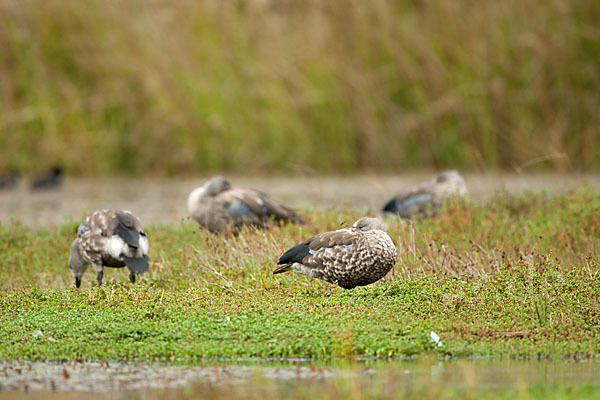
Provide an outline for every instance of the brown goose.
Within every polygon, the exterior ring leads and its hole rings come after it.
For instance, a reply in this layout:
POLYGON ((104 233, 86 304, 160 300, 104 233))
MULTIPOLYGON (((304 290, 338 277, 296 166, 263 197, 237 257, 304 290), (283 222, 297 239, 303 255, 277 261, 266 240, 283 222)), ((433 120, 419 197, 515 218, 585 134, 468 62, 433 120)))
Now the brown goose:
POLYGON ((364 217, 356 221, 351 228, 342 229, 319 234, 302 243, 291 248, 280 257, 278 264, 283 266, 276 269, 272 274, 277 274, 289 271, 297 272, 313 278, 321 279, 336 284, 345 289, 349 289, 374 283, 385 276, 395 264, 397 256, 396 248, 379 219, 364 217))
POLYGON ((457 171, 449 170, 441 173, 431 180, 408 188, 393 198, 384 206, 383 211, 385 212, 398 214, 401 218, 410 218, 416 215, 427 215, 428 212, 432 212, 440 208, 443 202, 455 196, 464 197, 467 193, 467 189, 464 180, 457 171))
POLYGON ((78 289, 81 284, 81 278, 91 263, 97 274, 98 287, 102 284, 104 266, 120 268, 126 266, 130 271, 130 282, 135 283, 135 275, 140 274, 148 270, 150 260, 148 256, 149 242, 140 219, 128 211, 104 209, 96 211, 86 217, 78 229, 77 237, 72 244, 68 265, 75 279, 75 285, 78 289))
POLYGON ((202 226, 212 232, 219 232, 231 227, 236 233, 245 225, 266 228, 272 220, 285 222, 304 223, 297 212, 273 200, 263 193, 257 190, 251 189, 233 188, 228 180, 221 176, 215 176, 202 186, 191 192, 187 201, 188 210, 192 218, 202 226))

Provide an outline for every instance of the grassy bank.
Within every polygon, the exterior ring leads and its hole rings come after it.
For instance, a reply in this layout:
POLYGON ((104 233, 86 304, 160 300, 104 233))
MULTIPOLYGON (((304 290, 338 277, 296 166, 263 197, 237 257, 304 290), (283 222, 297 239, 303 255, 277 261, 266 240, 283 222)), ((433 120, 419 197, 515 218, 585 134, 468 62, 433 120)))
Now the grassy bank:
POLYGON ((272 357, 401 356, 432 352, 444 355, 583 356, 599 354, 600 276, 597 257, 600 252, 600 197, 585 188, 564 195, 527 194, 516 198, 500 192, 483 206, 460 204, 449 206, 434 220, 409 223, 390 218, 388 232, 400 250, 397 266, 383 281, 369 287, 348 291, 294 274, 272 276, 275 261, 286 248, 320 231, 352 223, 357 216, 349 209, 331 210, 323 214, 307 213, 313 222, 305 227, 275 227, 267 231, 245 231, 237 237, 213 236, 188 223, 148 227, 153 265, 138 285, 129 285, 123 270, 107 270, 105 287, 95 289, 93 272, 86 273, 81 291, 75 291, 66 263, 68 251, 78 223, 67 223, 55 230, 29 230, 17 225, 0 227, 2 266, 0 270, 0 359, 133 359, 194 360, 213 357, 272 357), (437 347, 429 339, 429 331, 437 332, 444 344, 437 347))
POLYGON ((596 26, 600 16, 598 1, 505 1, 501 3, 437 0, 430 1, 294 2, 245 0, 236 2, 200 1, 127 1, 26 1, 5 1, 0 4, 0 43, 4 43, 0 58, 0 170, 12 166, 25 170, 42 169, 59 162, 76 174, 134 174, 224 170, 251 171, 291 170, 348 171, 359 169, 396 170, 408 167, 511 168, 543 165, 569 169, 600 169, 599 145, 600 39, 596 26))

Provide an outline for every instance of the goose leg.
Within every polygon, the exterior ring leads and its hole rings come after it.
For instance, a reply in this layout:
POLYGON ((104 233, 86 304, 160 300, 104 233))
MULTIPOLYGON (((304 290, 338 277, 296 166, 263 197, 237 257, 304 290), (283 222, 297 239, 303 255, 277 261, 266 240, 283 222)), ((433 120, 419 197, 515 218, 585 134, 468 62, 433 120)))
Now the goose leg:
POLYGON ((99 288, 102 284, 103 276, 103 265, 101 264, 92 264, 92 265, 94 269, 97 273, 97 278, 98 286, 99 288))

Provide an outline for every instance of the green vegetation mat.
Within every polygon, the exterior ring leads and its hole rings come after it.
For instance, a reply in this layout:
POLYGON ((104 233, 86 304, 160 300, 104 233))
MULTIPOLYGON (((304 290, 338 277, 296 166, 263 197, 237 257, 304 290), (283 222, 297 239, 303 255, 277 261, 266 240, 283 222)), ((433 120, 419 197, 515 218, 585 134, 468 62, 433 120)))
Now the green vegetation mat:
POLYGON ((351 224, 358 216, 355 211, 343 207, 323 213, 306 212, 311 222, 306 226, 277 226, 265 231, 245 230, 238 236, 208 234, 190 221, 146 228, 151 242, 152 269, 134 285, 129 284, 124 270, 106 269, 104 287, 94 288, 95 274, 89 270, 80 291, 75 290, 67 265, 70 243, 75 236, 78 221, 67 222, 56 229, 29 230, 17 224, 0 227, 0 359, 97 359, 191 361, 212 358, 271 357, 414 356, 428 352, 454 356, 482 355, 507 356, 588 356, 600 354, 600 275, 598 264, 600 241, 600 197, 585 187, 563 195, 527 194, 515 197, 501 192, 481 205, 467 203, 449 205, 431 220, 404 221, 394 218, 386 219, 389 234, 401 252, 396 266, 385 279, 371 286, 348 291, 298 274, 271 275, 278 257, 286 248, 319 232, 351 224), (443 344, 438 346, 428 338, 431 330, 440 336, 443 344))

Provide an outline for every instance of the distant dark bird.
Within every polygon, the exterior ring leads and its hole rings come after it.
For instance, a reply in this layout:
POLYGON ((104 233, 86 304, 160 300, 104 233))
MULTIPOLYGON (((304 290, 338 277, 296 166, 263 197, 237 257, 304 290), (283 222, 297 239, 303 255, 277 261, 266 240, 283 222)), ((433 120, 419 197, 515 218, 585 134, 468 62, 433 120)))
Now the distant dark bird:
POLYGON ((430 212, 433 212, 440 208, 444 202, 455 196, 461 197, 466 195, 467 191, 465 183, 463 179, 457 171, 449 170, 441 173, 431 180, 408 188, 393 198, 384 206, 383 211, 397 214, 404 218, 409 218, 416 215, 426 215, 430 212))
POLYGON ((0 176, 0 190, 6 190, 15 188, 19 185, 20 175, 18 171, 11 169, 10 169, 7 174, 0 176))
POLYGON ((31 190, 54 189, 59 188, 62 183, 63 177, 63 173, 62 168, 58 167, 54 167, 50 172, 43 174, 35 176, 32 181, 31 186, 31 190))
POLYGON ((357 286, 364 286, 375 282, 384 277, 396 263, 397 251, 395 246, 379 219, 364 217, 356 221, 352 227, 318 234, 305 242, 289 249, 280 258, 277 264, 282 266, 273 271, 273 275, 289 271, 297 272, 313 278, 321 279, 336 284, 345 289, 351 289, 357 286))
POLYGON ((188 197, 187 204, 189 213, 194 220, 202 226, 212 232, 219 232, 231 228, 237 233, 245 225, 264 228, 268 226, 271 221, 285 222, 304 223, 300 215, 293 210, 273 200, 260 191, 252 189, 232 188, 230 182, 222 176, 215 176, 202 186, 192 191, 188 197))
POLYGON ((120 268, 126 266, 130 271, 130 282, 135 283, 135 275, 148 271, 150 260, 148 256, 149 242, 140 219, 135 216, 128 211, 112 210, 106 209, 96 211, 86 217, 78 229, 77 237, 72 243, 70 256, 68 261, 69 267, 75 279, 75 287, 80 288, 81 278, 91 263, 97 274, 98 287, 102 284, 104 266, 120 268))

